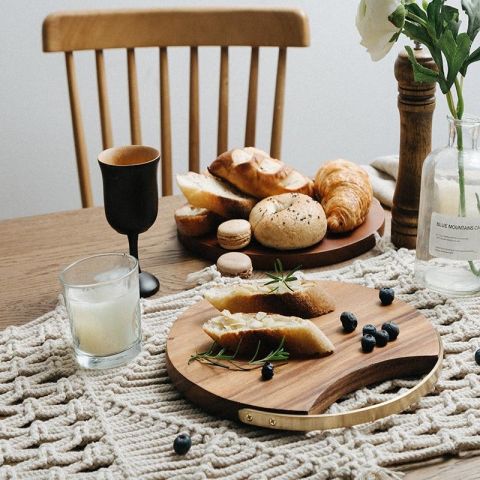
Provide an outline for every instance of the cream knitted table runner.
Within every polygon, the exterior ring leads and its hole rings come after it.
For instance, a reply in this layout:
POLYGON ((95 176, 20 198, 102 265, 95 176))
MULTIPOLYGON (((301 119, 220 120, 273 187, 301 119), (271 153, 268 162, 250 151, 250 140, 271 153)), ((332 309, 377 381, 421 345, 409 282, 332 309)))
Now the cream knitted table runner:
MULTIPOLYGON (((8 328, 0 334, 0 479, 186 479, 197 480, 222 478, 234 480, 300 479, 397 479, 402 474, 391 469, 407 463, 480 448, 480 368, 474 361, 474 352, 480 345, 480 303, 479 299, 449 300, 416 286, 412 280, 413 256, 409 251, 388 249, 377 257, 355 263, 341 270, 314 275, 315 278, 332 278, 373 287, 394 286, 397 297, 417 307, 431 320, 442 336, 446 354, 441 378, 435 391, 406 412, 353 428, 299 433, 263 430, 212 417, 182 398, 172 386, 165 370, 165 344, 169 329, 179 314, 199 300, 204 290, 212 286, 212 282, 178 294, 143 302, 144 351, 127 367, 101 372, 78 370, 73 360, 65 311, 62 306, 27 325, 8 328), (181 431, 191 434, 193 446, 186 456, 177 456, 171 447, 174 439, 181 431)), ((329 411, 357 408, 389 399, 397 392, 415 385, 414 381, 387 381, 373 388, 360 390, 331 407, 329 411)))

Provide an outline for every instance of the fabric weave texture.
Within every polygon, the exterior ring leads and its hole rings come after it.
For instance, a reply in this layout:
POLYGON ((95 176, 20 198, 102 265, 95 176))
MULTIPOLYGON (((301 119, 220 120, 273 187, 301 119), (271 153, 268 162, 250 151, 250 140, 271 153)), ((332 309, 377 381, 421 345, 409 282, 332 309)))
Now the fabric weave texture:
MULTIPOLYGON (((414 254, 410 251, 387 248, 376 257, 355 262, 340 270, 306 275, 310 278, 341 280, 373 287, 393 287, 398 298, 416 307, 431 320, 443 340, 445 351, 444 365, 436 390, 405 412, 353 428, 297 433, 258 429, 208 415, 183 398, 170 383, 165 366, 165 346, 170 326, 183 311, 201 299, 203 291, 220 282, 231 281, 220 278, 181 293, 143 302, 143 352, 128 366, 104 371, 90 371, 78 369, 73 358, 67 316, 63 306, 24 326, 12 326, 0 333, 0 479, 66 480, 71 479, 183 479, 194 480, 217 479, 239 480, 304 479, 399 479, 402 475, 397 468, 409 463, 480 448, 480 367, 474 362, 474 352, 480 345, 480 299, 448 299, 419 287, 413 280, 414 254), (185 457, 175 454, 172 447, 174 439, 182 431, 191 435, 193 447, 185 457)), ((415 380, 395 380, 358 391, 330 407, 329 412, 358 408, 387 400, 416 384, 415 380)))

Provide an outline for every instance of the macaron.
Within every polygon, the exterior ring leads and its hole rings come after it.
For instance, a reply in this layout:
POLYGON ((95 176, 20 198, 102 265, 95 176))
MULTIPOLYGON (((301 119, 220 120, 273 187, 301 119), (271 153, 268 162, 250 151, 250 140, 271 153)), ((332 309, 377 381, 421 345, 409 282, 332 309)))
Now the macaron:
POLYGON ((220 256, 217 260, 217 269, 222 275, 227 276, 238 276, 242 278, 248 278, 252 275, 253 271, 252 263, 250 258, 245 254, 238 252, 230 252, 220 256))
POLYGON ((245 247, 251 242, 251 225, 247 220, 239 219, 229 220, 220 224, 217 230, 217 240, 221 247, 228 250, 237 250, 245 247))

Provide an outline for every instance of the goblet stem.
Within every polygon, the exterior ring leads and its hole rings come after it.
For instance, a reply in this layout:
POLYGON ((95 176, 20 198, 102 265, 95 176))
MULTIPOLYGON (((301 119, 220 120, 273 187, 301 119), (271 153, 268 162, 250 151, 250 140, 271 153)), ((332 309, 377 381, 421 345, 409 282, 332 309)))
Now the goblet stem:
POLYGON ((160 284, 157 278, 153 275, 147 272, 142 272, 140 266, 138 255, 138 234, 133 233, 128 235, 129 247, 130 254, 138 260, 139 278, 140 297, 144 298, 149 297, 155 294, 159 289, 160 284))
POLYGON ((139 263, 138 250, 138 234, 132 233, 134 234, 128 234, 129 250, 130 255, 134 256, 137 259, 138 263, 138 267, 139 273, 141 273, 140 262, 139 263))

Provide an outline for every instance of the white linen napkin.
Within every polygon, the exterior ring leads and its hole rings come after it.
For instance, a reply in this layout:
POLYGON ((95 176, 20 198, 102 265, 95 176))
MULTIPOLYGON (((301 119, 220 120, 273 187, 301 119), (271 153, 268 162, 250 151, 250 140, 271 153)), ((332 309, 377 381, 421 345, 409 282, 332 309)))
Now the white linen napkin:
POLYGON ((399 159, 398 155, 388 155, 375 158, 369 165, 360 165, 369 175, 373 190, 374 195, 383 205, 392 208, 393 198, 398 173, 399 159))

